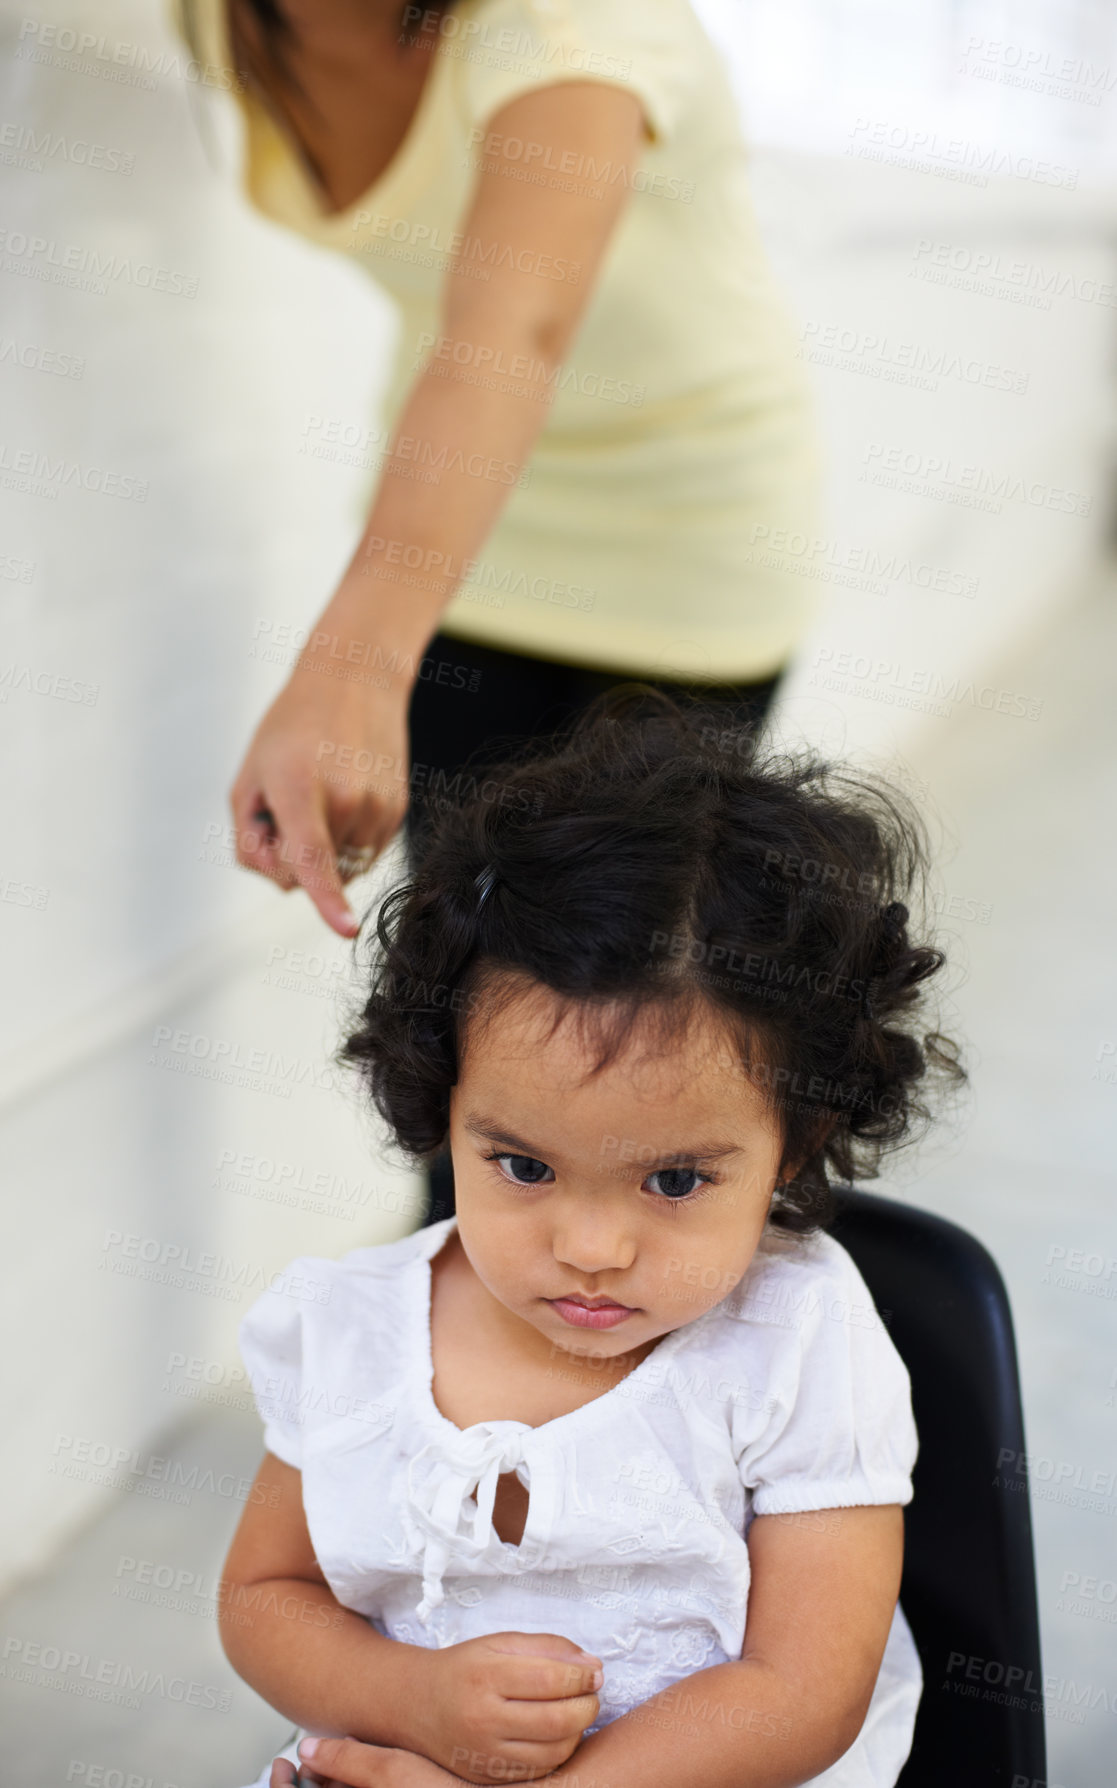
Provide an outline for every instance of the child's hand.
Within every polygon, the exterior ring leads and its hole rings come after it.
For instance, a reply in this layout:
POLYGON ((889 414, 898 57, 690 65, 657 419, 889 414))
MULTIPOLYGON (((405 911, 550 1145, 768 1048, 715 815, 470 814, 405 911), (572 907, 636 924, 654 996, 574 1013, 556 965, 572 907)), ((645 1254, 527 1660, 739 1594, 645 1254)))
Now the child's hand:
POLYGON ((542 1776, 564 1763, 580 1743, 584 1730, 595 1722, 600 1707, 595 1691, 604 1681, 600 1661, 560 1635, 505 1632, 470 1640, 427 1654, 430 1668, 421 1719, 424 1754, 454 1774, 475 1782, 507 1779, 511 1765, 522 1778, 527 1768, 542 1776))

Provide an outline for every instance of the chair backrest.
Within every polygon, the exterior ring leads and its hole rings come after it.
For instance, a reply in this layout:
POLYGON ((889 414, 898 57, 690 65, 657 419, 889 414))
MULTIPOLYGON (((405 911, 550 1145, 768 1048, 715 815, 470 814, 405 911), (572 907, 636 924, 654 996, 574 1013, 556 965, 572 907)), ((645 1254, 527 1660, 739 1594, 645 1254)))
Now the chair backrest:
POLYGON ((1033 1545, 1019 1381, 1011 1315, 1004 1282, 989 1252, 967 1231, 924 1210, 861 1191, 842 1191, 832 1232, 857 1264, 910 1376, 920 1450, 914 1473, 914 1497, 905 1512, 905 1557, 901 1598, 925 1671, 924 1688, 912 1750, 896 1788, 1043 1788, 1046 1777, 1043 1696, 1033 1545))

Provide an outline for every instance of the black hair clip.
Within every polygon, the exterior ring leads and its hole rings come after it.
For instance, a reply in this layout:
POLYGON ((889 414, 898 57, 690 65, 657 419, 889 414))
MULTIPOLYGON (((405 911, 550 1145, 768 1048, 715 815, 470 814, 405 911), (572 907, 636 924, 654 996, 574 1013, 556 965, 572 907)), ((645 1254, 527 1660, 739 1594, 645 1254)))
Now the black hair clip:
POLYGON ((479 915, 496 881, 495 870, 490 866, 485 866, 475 879, 475 885, 478 889, 480 896, 477 910, 479 915))

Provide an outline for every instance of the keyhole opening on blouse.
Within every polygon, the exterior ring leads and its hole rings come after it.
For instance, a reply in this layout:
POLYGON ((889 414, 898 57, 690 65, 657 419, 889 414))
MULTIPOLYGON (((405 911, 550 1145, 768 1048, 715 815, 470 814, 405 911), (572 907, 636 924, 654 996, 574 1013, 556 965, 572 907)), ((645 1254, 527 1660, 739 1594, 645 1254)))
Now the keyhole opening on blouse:
MULTIPOLYGON (((516 1546, 520 1544, 526 1523, 529 1501, 529 1491, 513 1472, 498 1476, 495 1496, 492 1521, 495 1532, 502 1542, 516 1546)), ((476 1503, 476 1490, 470 1494, 476 1503)))

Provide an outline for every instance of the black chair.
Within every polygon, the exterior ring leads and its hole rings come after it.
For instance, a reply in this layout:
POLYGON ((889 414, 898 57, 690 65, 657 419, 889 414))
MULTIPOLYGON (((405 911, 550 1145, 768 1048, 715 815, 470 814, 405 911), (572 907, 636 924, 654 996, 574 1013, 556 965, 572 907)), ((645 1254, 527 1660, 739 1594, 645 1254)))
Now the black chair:
POLYGON ((989 1252, 967 1231, 921 1209, 862 1191, 842 1191, 831 1232, 855 1260, 909 1373, 920 1444, 912 1502, 905 1511, 905 1559, 900 1599, 921 1657, 925 1684, 910 1755, 896 1788, 1044 1788, 1046 1772, 1041 1663, 1033 1545, 1019 1380, 1011 1315, 1004 1282, 989 1252))

